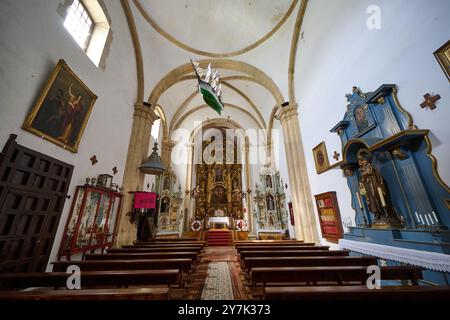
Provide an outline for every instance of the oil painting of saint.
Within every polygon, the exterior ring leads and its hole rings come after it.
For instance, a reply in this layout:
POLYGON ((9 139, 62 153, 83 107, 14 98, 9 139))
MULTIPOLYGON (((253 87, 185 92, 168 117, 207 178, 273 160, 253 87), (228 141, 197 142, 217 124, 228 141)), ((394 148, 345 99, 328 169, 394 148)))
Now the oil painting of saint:
POLYGON ((97 97, 76 75, 67 65, 64 60, 60 60, 33 108, 29 113, 22 127, 26 130, 62 147, 73 152, 77 152, 79 143, 93 106, 97 97))

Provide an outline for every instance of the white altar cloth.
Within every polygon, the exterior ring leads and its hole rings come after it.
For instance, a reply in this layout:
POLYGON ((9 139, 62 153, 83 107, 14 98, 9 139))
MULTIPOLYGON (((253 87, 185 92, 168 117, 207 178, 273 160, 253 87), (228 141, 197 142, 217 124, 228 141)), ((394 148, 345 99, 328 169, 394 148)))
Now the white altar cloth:
POLYGON ((227 217, 209 217, 208 222, 210 224, 219 223, 226 224, 228 227, 229 223, 229 218, 227 217))

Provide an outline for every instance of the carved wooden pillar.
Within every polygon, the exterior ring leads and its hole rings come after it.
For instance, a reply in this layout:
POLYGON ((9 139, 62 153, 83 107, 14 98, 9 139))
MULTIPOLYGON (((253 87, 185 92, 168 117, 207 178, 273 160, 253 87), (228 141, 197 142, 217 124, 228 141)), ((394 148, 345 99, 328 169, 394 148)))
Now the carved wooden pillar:
POLYGON ((291 104, 285 107, 279 107, 276 118, 280 119, 283 134, 287 165, 291 190, 292 203, 294 212, 296 236, 297 238, 306 242, 314 242, 318 240, 318 237, 309 184, 303 147, 301 136, 297 108, 297 104, 291 104))
POLYGON ((123 193, 123 201, 119 216, 118 232, 114 246, 119 246, 131 244, 136 238, 136 226, 130 222, 130 217, 126 214, 132 211, 133 199, 133 194, 129 194, 129 191, 133 191, 142 190, 144 178, 144 174, 138 169, 144 159, 148 156, 149 140, 152 124, 158 117, 152 108, 145 106, 141 103, 136 103, 134 106, 135 111, 133 117, 133 123, 128 150, 123 179, 122 183, 123 193))

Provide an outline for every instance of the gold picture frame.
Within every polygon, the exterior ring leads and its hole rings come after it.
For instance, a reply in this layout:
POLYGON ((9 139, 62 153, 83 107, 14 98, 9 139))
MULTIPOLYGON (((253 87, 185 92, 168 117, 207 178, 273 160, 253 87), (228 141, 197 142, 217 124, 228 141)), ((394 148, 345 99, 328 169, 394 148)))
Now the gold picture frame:
POLYGON ((319 174, 327 170, 330 166, 327 152, 325 143, 323 140, 320 144, 313 148, 313 152, 316 169, 317 174, 319 174))
POLYGON ((27 116, 22 126, 24 130, 28 131, 61 147, 74 153, 77 153, 79 144, 84 130, 97 97, 80 79, 69 67, 63 59, 60 59, 33 107, 27 116))
POLYGON ((434 55, 438 61, 446 76, 449 82, 450 82, 450 40, 448 40, 444 45, 434 52, 434 55))

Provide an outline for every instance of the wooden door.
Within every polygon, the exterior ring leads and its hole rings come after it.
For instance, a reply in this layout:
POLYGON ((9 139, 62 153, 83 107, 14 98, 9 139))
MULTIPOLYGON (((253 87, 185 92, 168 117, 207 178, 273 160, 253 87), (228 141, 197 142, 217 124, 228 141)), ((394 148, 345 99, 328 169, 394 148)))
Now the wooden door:
POLYGON ((73 166, 17 144, 15 140, 16 135, 11 135, 4 148, 0 158, 0 273, 9 272, 34 272, 45 271, 65 201, 73 170, 73 166))

